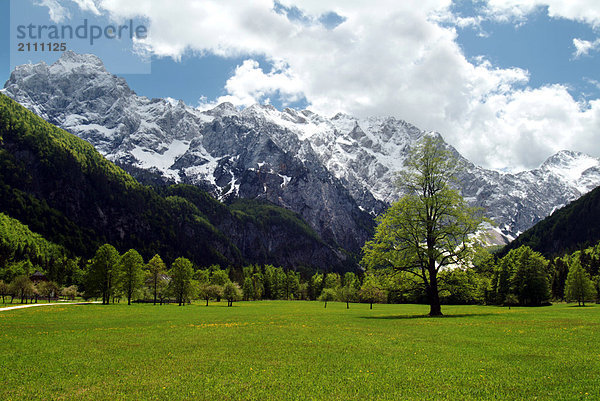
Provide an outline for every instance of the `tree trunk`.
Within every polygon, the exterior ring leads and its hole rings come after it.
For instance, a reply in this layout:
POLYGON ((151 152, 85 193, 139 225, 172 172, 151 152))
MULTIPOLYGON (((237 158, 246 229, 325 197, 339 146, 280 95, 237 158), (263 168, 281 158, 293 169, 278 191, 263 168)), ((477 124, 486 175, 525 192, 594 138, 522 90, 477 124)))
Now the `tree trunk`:
POLYGON ((325 309, 327 305, 327 301, 325 301, 324 306, 325 309))
POLYGON ((157 301, 157 280, 155 277, 154 288, 154 305, 156 305, 157 301))
POLYGON ((430 309, 429 316, 442 316, 441 307, 438 289, 437 276, 435 272, 431 273, 431 269, 430 271, 429 294, 430 309))
POLYGON ((206 301, 206 306, 210 305, 209 304, 209 298, 207 298, 206 301))
POLYGON ((345 302, 347 303, 347 309, 349 309, 349 302, 345 302))
POLYGON ((371 311, 372 310, 373 304, 371 301, 370 306, 371 311))

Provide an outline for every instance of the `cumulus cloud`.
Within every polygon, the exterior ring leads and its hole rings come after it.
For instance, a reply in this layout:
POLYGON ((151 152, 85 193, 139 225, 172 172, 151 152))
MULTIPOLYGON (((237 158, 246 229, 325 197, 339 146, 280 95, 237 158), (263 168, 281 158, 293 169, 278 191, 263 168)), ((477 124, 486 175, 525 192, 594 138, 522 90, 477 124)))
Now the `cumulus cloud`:
POLYGON ((588 55, 591 51, 595 51, 600 49, 600 38, 593 41, 589 41, 581 39, 575 38, 573 40, 573 44, 575 47, 574 58, 578 58, 585 55, 588 55))
POLYGON ((219 97, 216 103, 226 102, 230 102, 237 106, 250 106, 256 103, 270 103, 270 96, 278 96, 284 106, 299 101, 303 97, 302 84, 296 75, 288 69, 290 68, 282 62, 277 63, 269 73, 265 73, 260 67, 258 62, 254 60, 248 59, 243 62, 243 64, 237 67, 234 74, 227 82, 225 86, 228 95, 219 97))
POLYGON ((488 0, 487 7, 489 14, 494 16, 500 20, 507 20, 512 19, 521 20, 525 19, 527 15, 542 7, 547 7, 549 16, 553 18, 562 18, 586 23, 596 27, 600 26, 600 5, 597 0, 488 0))
MULTIPOLYGON (((535 167, 554 152, 564 148, 588 151, 600 157, 600 150, 593 137, 600 129, 600 102, 594 100, 583 106, 571 97, 564 86, 550 85, 536 89, 528 88, 529 72, 519 68, 497 68, 484 58, 469 63, 457 43, 456 29, 440 22, 440 17, 449 12, 450 0, 428 0, 410 1, 382 0, 367 2, 360 0, 279 0, 279 11, 272 0, 245 2, 229 0, 182 1, 176 8, 171 3, 157 0, 86 0, 115 19, 145 17, 150 27, 150 37, 137 44, 154 55, 178 58, 187 51, 229 57, 243 57, 247 60, 240 64, 225 85, 226 95, 216 100, 229 101, 241 106, 280 99, 288 103, 304 98, 313 110, 325 115, 332 115, 340 111, 362 117, 374 115, 394 115, 425 129, 439 131, 468 158, 486 167, 518 169, 535 167), (340 16, 335 25, 321 24, 323 14, 340 16), (256 61, 259 57, 271 64, 266 72, 256 61), (295 10, 293 17, 283 10, 295 10)), ((487 6, 490 13, 507 18, 521 18, 545 4, 552 16, 569 18, 595 24, 600 6, 582 0, 560 3, 553 0, 489 0, 487 6)), ((460 21, 475 26, 479 22, 475 19, 460 21)))

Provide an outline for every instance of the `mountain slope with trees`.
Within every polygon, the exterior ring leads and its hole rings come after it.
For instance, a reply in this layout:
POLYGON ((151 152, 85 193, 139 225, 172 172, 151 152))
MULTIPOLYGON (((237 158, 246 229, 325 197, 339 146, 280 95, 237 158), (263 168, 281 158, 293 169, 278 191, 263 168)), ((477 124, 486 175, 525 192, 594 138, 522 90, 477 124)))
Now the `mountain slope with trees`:
POLYGON ((145 260, 158 253, 170 262, 178 257, 186 257, 198 265, 236 265, 267 261, 287 267, 307 266, 315 268, 343 270, 352 268, 352 259, 326 245, 297 215, 276 207, 257 203, 251 207, 239 206, 229 208, 196 188, 180 186, 157 190, 141 184, 98 153, 89 143, 46 122, 4 95, 0 95, 0 211, 26 224, 34 231, 78 256, 90 258, 101 243, 112 243, 118 250, 137 249, 145 260), (250 233, 254 242, 250 244, 244 242, 250 233), (263 211, 267 209, 271 220, 265 219, 263 211))
POLYGON ((522 245, 526 245, 548 257, 560 256, 597 243, 600 239, 600 187, 599 187, 555 212, 522 234, 502 250, 502 255, 522 245))

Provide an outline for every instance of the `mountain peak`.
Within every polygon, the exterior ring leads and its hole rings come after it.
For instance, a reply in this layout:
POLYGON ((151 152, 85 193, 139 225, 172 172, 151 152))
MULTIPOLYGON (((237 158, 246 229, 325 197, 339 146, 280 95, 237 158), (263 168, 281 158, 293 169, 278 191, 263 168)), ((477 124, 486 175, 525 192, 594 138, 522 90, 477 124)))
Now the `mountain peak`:
POLYGON ((63 53, 59 59, 59 61, 67 62, 71 62, 91 64, 104 65, 100 58, 93 54, 87 54, 77 53, 71 50, 68 50, 63 53))
POLYGON ((69 50, 64 52, 58 60, 50 66, 51 71, 56 73, 58 69, 64 72, 72 72, 73 70, 82 68, 86 70, 92 69, 101 72, 108 73, 101 59, 92 54, 80 54, 69 50))
POLYGON ((596 180, 592 180, 592 182, 588 182, 590 177, 585 177, 584 182, 580 181, 584 178, 584 173, 593 168, 600 169, 600 160, 581 152, 566 150, 561 150, 547 159, 539 169, 543 171, 549 172, 558 177, 562 180, 577 188, 581 193, 585 193, 596 186, 596 180))
POLYGON ((207 114, 213 116, 219 116, 223 117, 237 114, 239 112, 236 108, 232 103, 228 102, 224 102, 219 104, 215 107, 205 112, 207 114))
POLYGON ((546 168, 559 167, 574 167, 574 164, 580 165, 582 166, 590 164, 589 168, 595 164, 599 164, 600 162, 599 160, 593 157, 581 152, 568 150, 561 150, 556 153, 545 160, 541 167, 542 169, 546 168))

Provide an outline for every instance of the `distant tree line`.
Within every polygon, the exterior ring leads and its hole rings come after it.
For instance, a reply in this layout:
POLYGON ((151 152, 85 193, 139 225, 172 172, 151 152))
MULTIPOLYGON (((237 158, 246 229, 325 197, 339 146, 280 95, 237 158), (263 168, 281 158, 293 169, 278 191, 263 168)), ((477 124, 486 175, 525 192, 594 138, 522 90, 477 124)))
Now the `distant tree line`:
MULTIPOLYGON (((156 304, 176 303, 181 306, 197 300, 208 302, 225 300, 230 307, 237 300, 321 300, 327 308, 327 303, 333 301, 344 302, 349 309, 351 303, 360 302, 371 304, 382 303, 427 303, 427 293, 421 282, 405 272, 377 269, 356 273, 319 272, 308 274, 269 265, 251 265, 240 268, 231 267, 224 269, 217 265, 202 267, 194 266, 187 258, 178 258, 169 267, 158 254, 146 262, 136 250, 131 249, 121 255, 112 245, 106 244, 98 248, 94 257, 81 267, 80 259, 70 259, 59 252, 53 263, 67 265, 51 271, 69 271, 58 280, 39 264, 35 264, 28 258, 17 261, 9 257, 0 270, 0 296, 3 302, 36 302, 40 299, 54 300, 60 297, 71 300, 80 295, 86 299, 97 298, 105 304, 120 302, 150 302, 156 304), (49 280, 35 283, 29 277, 36 271, 43 272, 49 280)), ((439 271, 440 301, 445 304, 476 304, 538 306, 554 301, 574 301, 582 305, 590 301, 600 302, 600 244, 550 261, 525 245, 513 250, 500 259, 484 249, 480 250, 468 268, 451 268, 439 271)), ((34 252, 35 247, 25 246, 20 248, 23 255, 34 252)), ((9 249, 5 241, 0 249, 9 249)), ((42 249, 56 249, 51 246, 42 249)))
POLYGON ((304 280, 299 272, 269 265, 251 265, 238 269, 231 268, 223 269, 216 264, 205 268, 195 268, 187 258, 177 258, 168 269, 159 255, 155 255, 146 265, 138 252, 132 249, 122 255, 111 245, 105 244, 98 249, 93 259, 89 261, 83 280, 85 298, 101 298, 103 304, 118 302, 127 298, 127 302, 140 301, 162 304, 173 301, 182 306, 196 299, 206 301, 207 306, 210 300, 218 301, 226 300, 230 307, 237 300, 315 300, 319 299, 344 301, 348 306, 352 302, 364 301, 371 304, 386 301, 385 294, 372 275, 362 280, 353 272, 342 275, 335 273, 316 273, 304 280))

